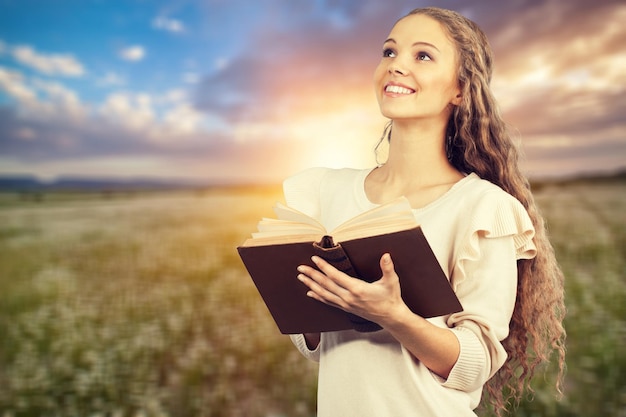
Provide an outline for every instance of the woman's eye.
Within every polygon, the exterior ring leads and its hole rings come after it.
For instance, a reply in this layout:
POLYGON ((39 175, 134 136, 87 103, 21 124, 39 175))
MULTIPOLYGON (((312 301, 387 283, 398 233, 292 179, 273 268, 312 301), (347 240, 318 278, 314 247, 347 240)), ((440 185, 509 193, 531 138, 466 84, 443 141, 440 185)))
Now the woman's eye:
POLYGON ((430 61, 431 59, 430 55, 428 53, 424 52, 419 52, 417 55, 417 60, 424 61, 430 61))
POLYGON ((383 50, 383 57, 395 57, 395 52, 391 49, 388 48, 383 50))

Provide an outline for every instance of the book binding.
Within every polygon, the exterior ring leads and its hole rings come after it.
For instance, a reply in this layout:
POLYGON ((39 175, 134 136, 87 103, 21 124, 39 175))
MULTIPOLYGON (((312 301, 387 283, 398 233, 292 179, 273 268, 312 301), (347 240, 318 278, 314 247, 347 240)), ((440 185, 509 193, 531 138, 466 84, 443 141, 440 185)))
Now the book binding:
MULTIPOLYGON (((314 254, 320 257, 340 271, 350 276, 365 280, 357 274, 348 257, 340 244, 335 244, 331 236, 325 234, 319 242, 313 243, 313 248, 314 254)), ((354 330, 361 332, 373 332, 383 329, 380 325, 352 313, 347 313, 349 319, 353 326, 354 330)))

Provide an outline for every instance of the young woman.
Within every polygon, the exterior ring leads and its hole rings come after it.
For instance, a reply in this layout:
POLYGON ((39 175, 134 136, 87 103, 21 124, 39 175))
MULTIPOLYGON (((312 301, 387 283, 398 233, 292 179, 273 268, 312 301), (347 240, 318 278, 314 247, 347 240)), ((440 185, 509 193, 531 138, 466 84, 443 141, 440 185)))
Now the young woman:
POLYGON ((427 320, 411 312, 402 300, 392 254, 380 254, 381 279, 371 284, 343 274, 320 259, 314 258, 317 268, 299 266, 297 276, 310 289, 308 296, 379 324, 383 330, 368 332, 346 331, 291 336, 296 346, 306 357, 319 362, 318 416, 398 417, 407 416, 474 416, 483 391, 499 415, 511 398, 519 399, 539 363, 547 361, 554 349, 560 372, 557 383, 559 389, 564 362, 563 279, 527 183, 518 168, 517 151, 506 130, 489 87, 492 68, 492 54, 486 38, 475 23, 454 12, 435 8, 417 9, 397 22, 384 42, 381 61, 375 72, 374 85, 382 114, 391 120, 383 137, 390 142, 387 162, 371 170, 312 168, 284 181, 286 203, 321 220, 329 229, 362 212, 400 196, 405 196, 464 308, 462 312, 427 320))

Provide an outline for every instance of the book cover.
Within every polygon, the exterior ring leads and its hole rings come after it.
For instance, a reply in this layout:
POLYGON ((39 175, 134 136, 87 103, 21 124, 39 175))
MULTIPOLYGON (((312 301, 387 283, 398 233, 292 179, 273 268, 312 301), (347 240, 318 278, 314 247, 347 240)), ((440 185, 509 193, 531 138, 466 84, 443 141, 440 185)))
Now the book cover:
POLYGON ((297 279, 297 266, 305 264, 312 266, 311 256, 318 255, 337 267, 364 281, 372 282, 382 277, 379 262, 383 253, 390 253, 399 278, 403 300, 414 313, 426 318, 450 314, 463 310, 461 305, 419 226, 416 223, 407 200, 393 202, 357 216, 329 233, 317 222, 304 214, 284 206, 277 206, 276 211, 280 219, 264 219, 259 224, 259 232, 236 249, 280 331, 285 334, 308 333, 353 329, 369 331, 377 329, 344 311, 312 299, 306 295, 308 288, 297 279))

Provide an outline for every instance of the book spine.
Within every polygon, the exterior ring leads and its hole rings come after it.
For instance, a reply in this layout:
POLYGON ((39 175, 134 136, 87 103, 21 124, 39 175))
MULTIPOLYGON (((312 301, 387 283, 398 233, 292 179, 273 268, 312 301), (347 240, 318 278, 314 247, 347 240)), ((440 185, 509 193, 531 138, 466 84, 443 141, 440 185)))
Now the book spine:
MULTIPOLYGON (((332 238, 329 236, 324 236, 320 242, 313 244, 315 254, 323 259, 340 271, 352 277, 359 278, 356 273, 347 255, 340 244, 334 244, 332 238)), ((380 325, 351 313, 347 313, 354 329, 360 332, 370 332, 377 331, 381 329, 380 325)))

